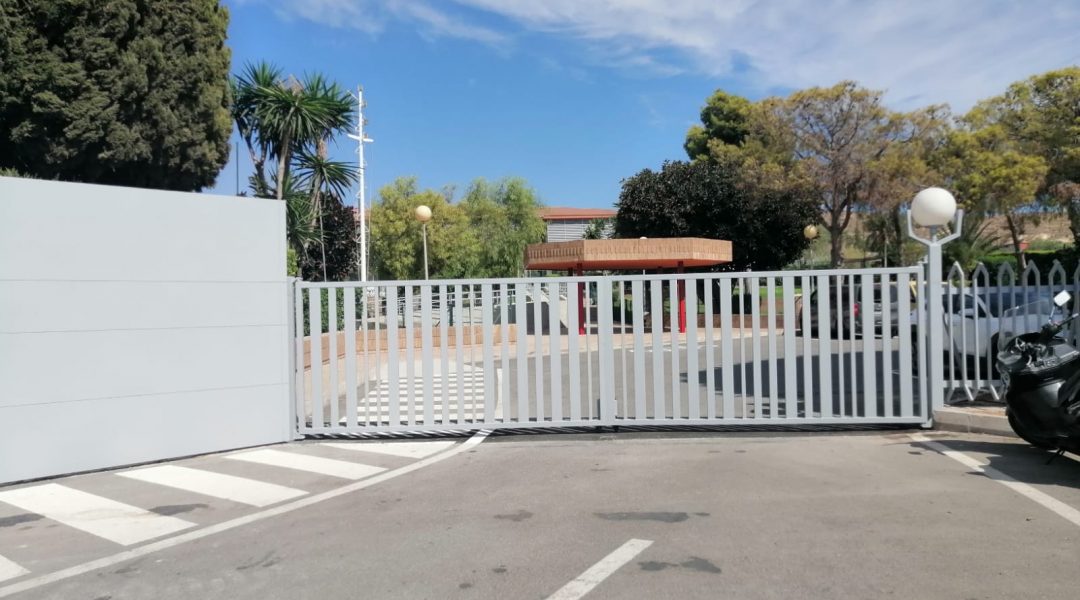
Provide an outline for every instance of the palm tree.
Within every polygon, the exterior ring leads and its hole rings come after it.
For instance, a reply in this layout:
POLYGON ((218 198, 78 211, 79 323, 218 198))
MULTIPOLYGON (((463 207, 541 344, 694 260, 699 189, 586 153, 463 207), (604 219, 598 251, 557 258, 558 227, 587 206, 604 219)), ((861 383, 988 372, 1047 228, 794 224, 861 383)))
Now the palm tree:
MULTIPOLYGON (((343 198, 348 187, 356 178, 356 170, 347 163, 328 160, 327 143, 337 134, 347 130, 353 116, 353 102, 349 93, 319 74, 309 75, 301 82, 292 77, 283 78, 281 70, 264 62, 248 66, 233 82, 233 115, 256 169, 250 181, 253 192, 260 197, 272 196, 287 202, 290 242, 301 255, 315 238, 311 232, 317 224, 319 231, 318 240, 322 243, 322 198, 326 190, 343 198), (264 164, 267 159, 276 159, 276 173, 270 182, 266 179, 264 164)), ((326 278, 325 248, 323 250, 323 278, 326 278)))

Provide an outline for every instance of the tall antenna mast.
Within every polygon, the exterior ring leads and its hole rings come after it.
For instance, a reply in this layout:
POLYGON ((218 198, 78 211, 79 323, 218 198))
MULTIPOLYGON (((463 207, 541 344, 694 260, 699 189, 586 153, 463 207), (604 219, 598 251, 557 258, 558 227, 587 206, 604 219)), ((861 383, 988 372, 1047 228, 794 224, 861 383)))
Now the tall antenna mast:
POLYGON ((357 125, 355 134, 349 134, 348 137, 357 141, 358 145, 358 162, 359 188, 357 193, 359 226, 360 231, 359 240, 360 251, 359 256, 359 281, 367 282, 368 260, 367 227, 367 209, 365 195, 365 178, 366 164, 364 156, 364 143, 373 143, 373 140, 365 136, 364 129, 366 122, 363 116, 364 105, 362 85, 357 87, 357 125))

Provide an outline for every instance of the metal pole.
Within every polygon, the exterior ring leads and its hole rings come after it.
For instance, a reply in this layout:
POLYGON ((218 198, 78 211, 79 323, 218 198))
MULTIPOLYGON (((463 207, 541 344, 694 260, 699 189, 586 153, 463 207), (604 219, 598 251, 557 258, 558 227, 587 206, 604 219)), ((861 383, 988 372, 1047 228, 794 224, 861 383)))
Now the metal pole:
POLYGON ((424 279, 427 280, 429 279, 428 266, 428 252, 427 245, 426 226, 426 222, 422 224, 423 247, 424 269, 424 279))
POLYGON ((360 281, 367 282, 367 228, 365 186, 366 188, 365 176, 366 166, 364 154, 364 128, 362 88, 358 86, 358 122, 357 126, 358 132, 358 165, 359 169, 358 176, 358 207, 360 222, 360 264, 359 273, 360 281))

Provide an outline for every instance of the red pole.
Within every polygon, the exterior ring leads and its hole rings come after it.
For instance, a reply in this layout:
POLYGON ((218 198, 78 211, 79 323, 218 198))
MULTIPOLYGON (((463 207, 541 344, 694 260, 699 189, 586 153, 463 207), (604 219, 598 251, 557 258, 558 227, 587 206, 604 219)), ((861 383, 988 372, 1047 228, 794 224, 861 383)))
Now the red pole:
MULTIPOLYGON (((584 297, 585 295, 584 284, 580 283, 577 283, 578 296, 578 310, 579 332, 580 335, 586 335, 585 316, 585 302, 584 297)), ((583 276, 583 270, 579 264, 576 271, 576 276, 583 276)))
MULTIPOLYGON (((679 278, 678 283, 679 321, 679 333, 686 333, 686 318, 687 320, 686 309, 685 280, 679 278)), ((681 275, 685 272, 683 262, 678 263, 677 273, 681 275)))

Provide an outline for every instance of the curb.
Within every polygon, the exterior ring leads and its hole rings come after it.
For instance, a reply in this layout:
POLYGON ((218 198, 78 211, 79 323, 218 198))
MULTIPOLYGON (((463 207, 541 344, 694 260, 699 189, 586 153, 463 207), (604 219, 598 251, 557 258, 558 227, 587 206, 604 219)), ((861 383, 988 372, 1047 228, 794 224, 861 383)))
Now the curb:
POLYGON ((934 411, 934 422, 933 429, 940 430, 970 433, 979 433, 1012 437, 1017 437, 1010 426, 1003 412, 994 411, 965 409, 946 407, 934 411))

